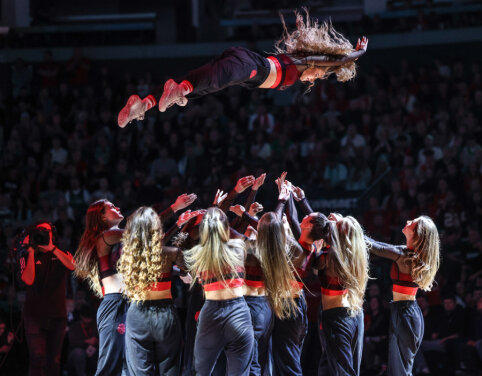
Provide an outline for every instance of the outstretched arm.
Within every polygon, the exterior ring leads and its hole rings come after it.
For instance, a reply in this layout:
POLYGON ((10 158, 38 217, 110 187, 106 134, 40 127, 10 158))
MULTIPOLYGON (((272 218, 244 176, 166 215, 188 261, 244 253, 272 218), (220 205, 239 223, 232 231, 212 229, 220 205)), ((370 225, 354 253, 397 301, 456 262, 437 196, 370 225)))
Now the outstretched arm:
POLYGON ((222 202, 220 206, 220 208, 223 212, 227 212, 227 211, 232 205, 237 196, 243 192, 249 187, 253 185, 255 181, 254 177, 250 175, 250 176, 243 177, 238 180, 236 185, 235 187, 222 202))
POLYGON ((365 235, 365 240, 369 247, 369 251, 373 254, 377 255, 377 256, 389 259, 396 261, 404 254, 403 250, 407 247, 403 245, 397 246, 377 241, 365 235))
POLYGON ((178 211, 183 209, 187 207, 193 203, 197 198, 197 195, 193 193, 189 194, 183 194, 177 197, 176 201, 170 206, 159 214, 162 224, 178 211))
POLYGON ((287 203, 287 211, 286 209, 287 219, 294 237, 298 240, 301 235, 301 230, 297 212, 294 202, 293 197, 293 195, 290 195, 290 197, 287 203))
POLYGON ((293 195, 294 199, 298 202, 304 214, 304 215, 308 215, 314 212, 310 205, 307 199, 303 190, 299 187, 293 186, 293 195))

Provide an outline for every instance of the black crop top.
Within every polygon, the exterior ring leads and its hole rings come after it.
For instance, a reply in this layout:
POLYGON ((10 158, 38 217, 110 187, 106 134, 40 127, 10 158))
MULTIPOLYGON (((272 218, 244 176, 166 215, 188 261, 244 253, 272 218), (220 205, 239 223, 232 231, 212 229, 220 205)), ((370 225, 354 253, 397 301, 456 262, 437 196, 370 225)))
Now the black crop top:
MULTIPOLYGON (((318 276, 320 281, 321 287, 321 291, 322 295, 334 296, 347 294, 348 290, 343 287, 338 277, 331 276, 327 274, 327 267, 319 270, 318 276)), ((319 264, 328 265, 329 252, 324 251, 320 256, 319 264)))
POLYGON ((111 252, 107 255, 99 257, 98 258, 99 276, 100 280, 107 277, 117 274, 117 262, 121 255, 121 250, 122 248, 120 243, 111 246, 111 252))

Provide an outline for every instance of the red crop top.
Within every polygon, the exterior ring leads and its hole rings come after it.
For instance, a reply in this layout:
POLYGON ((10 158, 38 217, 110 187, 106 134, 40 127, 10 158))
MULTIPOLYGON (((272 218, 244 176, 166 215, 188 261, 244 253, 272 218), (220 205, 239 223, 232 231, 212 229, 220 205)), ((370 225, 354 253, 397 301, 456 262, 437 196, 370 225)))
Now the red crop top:
MULTIPOLYGON (((338 277, 334 277, 327 274, 326 269, 324 269, 319 271, 319 278, 321 285, 321 294, 327 296, 336 296, 348 294, 348 290, 343 287, 338 277)), ((329 253, 323 253, 320 257, 324 257, 324 264, 326 265, 328 257, 329 257, 329 253)))
POLYGON ((415 296, 418 290, 418 286, 413 280, 410 274, 401 273, 396 262, 393 262, 391 267, 390 276, 393 282, 392 291, 403 294, 415 296))
POLYGON ((170 290, 171 288, 171 277, 172 273, 170 272, 166 272, 168 273, 161 273, 160 277, 159 277, 158 281, 152 284, 149 290, 152 291, 161 291, 170 290))
POLYGON ((263 273, 261 268, 258 264, 258 266, 246 266, 245 269, 245 282, 247 286, 255 288, 263 287, 265 286, 264 282, 263 273))
POLYGON ((202 285, 205 291, 215 291, 224 289, 229 288, 234 288, 243 286, 245 282, 244 281, 245 267, 240 267, 236 269, 236 273, 231 273, 223 275, 224 281, 219 281, 212 273, 206 272, 201 272, 199 278, 202 285))
POLYGON ((299 78, 301 74, 298 70, 296 66, 292 61, 290 57, 284 54, 279 55, 271 56, 266 57, 270 60, 275 64, 277 74, 276 79, 274 83, 270 88, 274 89, 283 90, 293 85, 299 78))

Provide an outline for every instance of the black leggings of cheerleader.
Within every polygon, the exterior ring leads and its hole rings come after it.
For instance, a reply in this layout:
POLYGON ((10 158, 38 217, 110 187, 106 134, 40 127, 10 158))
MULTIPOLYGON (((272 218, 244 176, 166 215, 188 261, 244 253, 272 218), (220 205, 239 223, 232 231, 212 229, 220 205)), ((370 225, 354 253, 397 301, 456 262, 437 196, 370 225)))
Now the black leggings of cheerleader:
POLYGON ((390 303, 390 312, 391 318, 390 322, 389 339, 388 375, 393 376, 401 376, 412 375, 413 362, 423 338, 424 328, 424 321, 422 313, 416 301, 407 300, 409 301, 395 301, 390 303))
POLYGON ((274 316, 268 301, 265 296, 245 296, 245 300, 250 310, 255 340, 253 348, 253 357, 250 368, 250 376, 256 376, 265 375, 269 367, 269 350, 270 340, 274 324, 274 316))
POLYGON ((306 301, 303 293, 299 298, 295 298, 298 308, 296 314, 289 318, 282 320, 275 317, 275 322, 272 337, 272 353, 276 376, 302 376, 302 370, 300 361, 302 352, 303 342, 307 332, 308 326, 306 301))
POLYGON ((232 376, 248 376, 253 353, 254 337, 250 311, 243 297, 225 300, 206 300, 199 316, 198 325, 194 349, 194 358, 196 373, 199 376, 211 376, 217 361, 223 351, 226 356, 226 368, 225 375, 232 376))
POLYGON ((96 376, 107 376, 128 375, 127 366, 125 356, 125 326, 128 303, 123 297, 121 293, 112 293, 105 295, 97 311, 97 322, 99 337, 99 356, 97 366, 96 376))
POLYGON ((126 355, 128 368, 131 375, 154 375, 179 376, 182 346, 182 330, 177 311, 171 299, 163 299, 161 300, 150 300, 131 304, 128 310, 126 322, 126 355))
POLYGON ((327 365, 330 374, 337 375, 345 375, 356 376, 360 374, 360 368, 363 346, 363 335, 364 331, 363 312, 361 312, 355 316, 350 316, 347 308, 339 307, 322 311, 321 318, 321 324, 323 340, 322 343, 326 352, 327 365))
MULTIPOLYGON (((230 86, 238 85, 249 89, 253 89, 261 85, 266 79, 270 72, 270 66, 268 59, 254 52, 242 47, 233 47, 226 50, 219 56, 215 58, 208 63, 198 68, 191 71, 184 76, 175 80, 178 84, 187 79, 192 86, 193 91, 185 97, 191 99, 196 98, 219 91, 230 86)), ((157 100, 162 94, 164 85, 160 85, 153 94, 157 100)))

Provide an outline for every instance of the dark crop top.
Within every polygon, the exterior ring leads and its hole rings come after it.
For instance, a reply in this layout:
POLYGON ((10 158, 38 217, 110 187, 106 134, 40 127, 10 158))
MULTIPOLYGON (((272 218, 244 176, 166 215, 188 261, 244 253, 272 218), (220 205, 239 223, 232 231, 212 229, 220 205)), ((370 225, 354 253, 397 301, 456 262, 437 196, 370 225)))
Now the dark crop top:
MULTIPOLYGON (((333 296, 344 295, 348 293, 348 290, 343 287, 338 277, 331 276, 327 273, 328 271, 326 267, 319 270, 319 274, 318 274, 321 285, 321 294, 327 296, 333 296)), ((319 263, 323 265, 328 265, 329 252, 324 251, 320 256, 319 263)))
POLYGON ((416 295, 418 289, 418 285, 413 280, 410 273, 404 273, 400 271, 398 262, 406 259, 406 253, 407 247, 403 245, 397 246, 373 240, 366 236, 365 239, 370 245, 370 252, 378 256, 392 260, 393 262, 391 267, 390 276, 393 282, 392 290, 395 292, 410 295, 416 295))
POLYGON ((224 281, 219 281, 212 273, 206 272, 201 272, 199 278, 200 282, 204 289, 204 291, 214 291, 221 290, 227 288, 234 288, 244 286, 245 269, 246 268, 242 267, 237 268, 235 273, 227 273, 223 275, 224 281))
POLYGON ((99 279, 101 280, 104 278, 117 274, 117 262, 121 256, 121 252, 122 248, 120 243, 116 243, 118 244, 110 245, 111 249, 110 253, 104 256, 98 257, 99 279))

